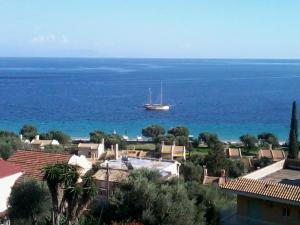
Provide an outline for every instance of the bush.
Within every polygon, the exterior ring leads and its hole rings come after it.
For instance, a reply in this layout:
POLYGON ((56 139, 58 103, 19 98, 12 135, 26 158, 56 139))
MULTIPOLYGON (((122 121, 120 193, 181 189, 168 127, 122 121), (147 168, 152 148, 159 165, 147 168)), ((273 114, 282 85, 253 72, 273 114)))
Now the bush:
POLYGON ((0 131, 0 157, 4 159, 8 159, 13 153, 16 150, 22 146, 21 140, 20 140, 19 136, 12 132, 2 131, 0 131))

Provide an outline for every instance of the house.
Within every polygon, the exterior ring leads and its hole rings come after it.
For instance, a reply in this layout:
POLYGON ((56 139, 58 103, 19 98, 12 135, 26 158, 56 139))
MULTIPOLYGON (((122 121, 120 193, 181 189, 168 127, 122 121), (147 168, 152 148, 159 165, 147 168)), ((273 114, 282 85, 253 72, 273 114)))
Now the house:
POLYGON ((167 179, 170 177, 174 176, 178 177, 179 175, 179 168, 181 164, 178 162, 174 160, 166 160, 151 158, 144 158, 126 157, 123 157, 113 160, 106 161, 101 164, 102 167, 106 167, 108 163, 108 165, 109 169, 130 170, 145 168, 147 169, 158 170, 162 177, 163 178, 167 179))
POLYGON ((265 157, 273 161, 274 162, 275 162, 285 159, 285 154, 283 150, 279 150, 265 149, 260 149, 257 154, 257 158, 260 159, 263 157, 265 157))
POLYGON ((227 182, 220 186, 224 191, 238 195, 237 196, 237 213, 225 219, 221 224, 255 224, 262 225, 266 224, 281 225, 293 225, 300 224, 300 161, 298 160, 283 159, 283 160, 277 162, 239 178, 227 182))
POLYGON ((29 143, 37 149, 44 149, 45 146, 54 145, 59 145, 59 142, 58 141, 53 139, 54 140, 40 140, 39 135, 35 135, 37 136, 29 143))
POLYGON ((169 160, 177 159, 181 158, 185 160, 186 158, 186 150, 185 146, 177 146, 174 141, 172 145, 167 145, 163 142, 162 141, 161 148, 161 157, 164 159, 171 159, 169 160))
POLYGON ((0 224, 7 225, 9 225, 9 220, 7 216, 7 202, 11 192, 11 188, 23 173, 23 171, 21 167, 0 159, 0 191, 1 189, 0 196, 0 224))
POLYGON ((98 160, 104 152, 104 140, 103 138, 101 143, 79 143, 78 146, 78 154, 79 156, 83 155, 87 158, 89 158, 93 160, 98 160))
POLYGON ((21 167, 24 172, 23 177, 30 177, 39 180, 43 180, 43 175, 42 170, 45 166, 49 164, 53 164, 59 162, 69 162, 71 155, 55 153, 51 153, 40 151, 18 150, 8 159, 8 162, 12 163, 20 167, 21 167))
POLYGON ((229 148, 226 150, 226 154, 228 158, 233 159, 241 159, 242 157, 241 149, 239 148, 229 148))

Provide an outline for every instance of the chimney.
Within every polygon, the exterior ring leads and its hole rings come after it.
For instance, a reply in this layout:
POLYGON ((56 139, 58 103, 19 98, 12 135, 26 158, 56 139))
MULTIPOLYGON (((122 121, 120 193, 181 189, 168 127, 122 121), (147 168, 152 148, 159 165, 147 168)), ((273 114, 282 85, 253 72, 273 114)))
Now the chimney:
POLYGON ((115 144, 115 159, 118 160, 119 156, 119 148, 118 144, 115 144))
POLYGON ((39 140, 39 135, 36 135, 35 138, 35 140, 39 140))
POLYGON ((221 169, 221 177, 225 177, 226 172, 225 169, 221 169))
POLYGON ((206 166, 203 166, 203 171, 204 177, 208 176, 208 172, 206 166))
POLYGON ((221 176, 219 178, 219 183, 218 181, 219 185, 222 185, 226 183, 225 170, 226 169, 221 169, 221 176))
POLYGON ((101 139, 101 143, 104 147, 104 138, 101 139))
POLYGON ((174 139, 173 144, 173 146, 176 146, 176 141, 174 139))
POLYGON ((23 135, 21 134, 20 133, 19 137, 22 142, 23 140, 23 135))
POLYGON ((272 144, 268 144, 269 151, 270 150, 272 150, 272 144))

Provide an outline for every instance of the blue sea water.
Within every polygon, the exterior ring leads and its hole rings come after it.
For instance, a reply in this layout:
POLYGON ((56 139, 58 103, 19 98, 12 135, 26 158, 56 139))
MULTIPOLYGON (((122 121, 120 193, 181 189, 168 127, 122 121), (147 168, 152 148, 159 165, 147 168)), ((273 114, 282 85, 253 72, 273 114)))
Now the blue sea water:
POLYGON ((294 99, 300 102, 300 60, 258 60, 216 59, 97 59, 69 58, 0 58, 0 129, 18 131, 24 123, 34 123, 42 132, 52 129, 62 130, 76 137, 87 137, 90 131, 100 129, 109 132, 116 131, 133 137, 140 134, 143 127, 155 123, 160 124, 168 128, 178 125, 188 126, 192 134, 196 135, 202 131, 217 132, 222 139, 237 139, 241 135, 247 133, 256 134, 266 131, 273 132, 279 136, 281 140, 285 140, 288 136, 291 103, 294 99), (163 82, 165 102, 176 106, 167 112, 147 111, 141 106, 148 101, 148 88, 152 88, 153 100, 159 101, 160 81, 163 82))

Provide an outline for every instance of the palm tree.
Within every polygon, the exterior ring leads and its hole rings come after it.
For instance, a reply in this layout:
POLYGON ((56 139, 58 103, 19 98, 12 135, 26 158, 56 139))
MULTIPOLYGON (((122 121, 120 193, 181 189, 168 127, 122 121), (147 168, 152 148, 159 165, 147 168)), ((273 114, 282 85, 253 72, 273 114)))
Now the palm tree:
POLYGON ((68 224, 71 225, 75 224, 84 211, 91 202, 96 194, 96 186, 91 173, 82 177, 82 181, 79 182, 80 175, 78 171, 78 167, 64 163, 55 163, 57 164, 48 165, 43 169, 44 173, 44 178, 46 181, 50 191, 52 199, 52 225, 59 225, 60 218, 64 210, 66 211, 68 224))

